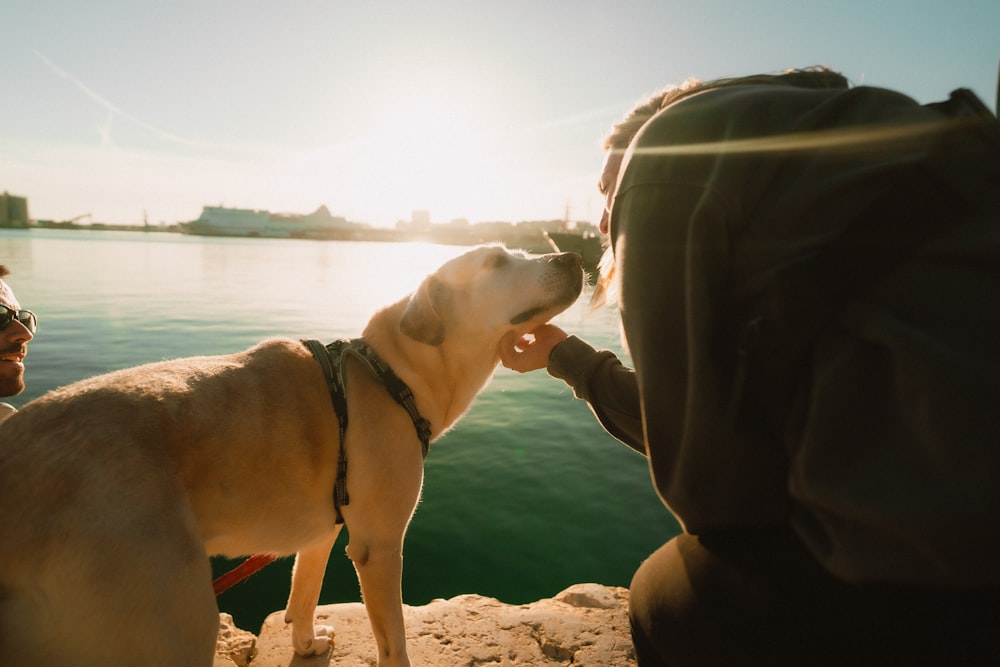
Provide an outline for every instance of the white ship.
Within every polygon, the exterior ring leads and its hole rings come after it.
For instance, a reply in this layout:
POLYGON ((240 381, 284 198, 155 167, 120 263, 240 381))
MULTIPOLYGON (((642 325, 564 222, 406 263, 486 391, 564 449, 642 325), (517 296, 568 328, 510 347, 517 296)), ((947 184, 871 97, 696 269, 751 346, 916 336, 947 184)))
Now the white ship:
POLYGON ((344 234, 361 227, 354 223, 350 223, 343 217, 332 216, 326 206, 321 206, 314 212, 305 216, 292 214, 273 214, 265 210, 230 208, 219 206, 204 206, 200 218, 184 226, 187 233, 199 235, 286 238, 319 238, 344 234))
POLYGON ((188 225, 188 231, 193 234, 228 236, 262 236, 269 224, 271 216, 269 212, 260 210, 246 209, 226 208, 219 206, 204 206, 199 218, 188 225))

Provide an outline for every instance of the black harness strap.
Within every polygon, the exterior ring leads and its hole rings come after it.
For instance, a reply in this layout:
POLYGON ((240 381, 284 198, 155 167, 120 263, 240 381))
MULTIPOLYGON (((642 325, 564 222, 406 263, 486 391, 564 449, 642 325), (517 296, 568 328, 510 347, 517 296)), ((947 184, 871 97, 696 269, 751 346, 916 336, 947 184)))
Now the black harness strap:
POLYGON ((344 523, 341 508, 349 503, 346 481, 347 467, 345 440, 348 423, 346 384, 344 370, 344 362, 348 354, 362 362, 372 376, 383 384, 394 400, 406 410, 412 420, 422 447, 422 455, 425 459, 429 450, 431 428, 429 421, 420 415, 412 391, 375 352, 363 339, 340 339, 326 346, 315 340, 302 341, 320 365, 326 379, 334 410, 338 420, 340 444, 336 478, 333 494, 334 505, 338 524, 344 523))
POLYGON ((348 419, 346 395, 346 390, 343 380, 341 365, 341 356, 315 340, 305 340, 303 342, 323 369, 334 410, 339 426, 339 451, 337 467, 337 474, 333 492, 333 497, 337 523, 342 525, 343 519, 340 508, 350 503, 346 485, 347 465, 345 441, 348 419))
POLYGON ((429 421, 421 416, 416 405, 415 398, 411 390, 376 353, 363 339, 354 339, 349 341, 339 341, 345 343, 342 353, 343 356, 350 355, 363 362, 371 374, 383 384, 393 399, 407 411, 413 423, 422 446, 422 456, 426 459, 429 449, 429 443, 431 428, 429 421))

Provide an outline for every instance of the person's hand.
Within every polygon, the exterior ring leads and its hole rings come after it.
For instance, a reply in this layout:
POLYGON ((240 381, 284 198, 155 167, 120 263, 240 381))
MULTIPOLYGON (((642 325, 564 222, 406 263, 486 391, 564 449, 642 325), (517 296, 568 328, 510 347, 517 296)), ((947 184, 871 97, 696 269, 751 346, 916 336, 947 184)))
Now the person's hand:
POLYGON ((533 331, 520 338, 516 337, 513 332, 508 333, 500 342, 501 363, 506 367, 520 373, 541 369, 547 367, 549 356, 553 348, 568 337, 567 333, 555 325, 545 323, 533 331))

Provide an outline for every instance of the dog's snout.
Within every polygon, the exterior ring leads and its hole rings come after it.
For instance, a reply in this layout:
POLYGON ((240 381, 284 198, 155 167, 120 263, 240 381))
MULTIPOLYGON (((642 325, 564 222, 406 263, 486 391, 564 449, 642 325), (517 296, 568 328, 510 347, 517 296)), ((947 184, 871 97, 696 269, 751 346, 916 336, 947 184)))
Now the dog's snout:
POLYGON ((550 261, 555 264, 562 266, 567 266, 575 268, 582 269, 582 257, 580 254, 573 252, 566 252, 553 255, 550 261))

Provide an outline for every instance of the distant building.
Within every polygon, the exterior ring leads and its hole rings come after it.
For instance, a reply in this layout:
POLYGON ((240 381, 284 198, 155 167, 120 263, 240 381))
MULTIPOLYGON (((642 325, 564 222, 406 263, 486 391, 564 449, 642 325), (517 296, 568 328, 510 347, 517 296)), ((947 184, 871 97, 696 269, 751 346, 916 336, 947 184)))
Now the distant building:
POLYGON ((14 196, 5 191, 0 197, 0 227, 7 228, 26 228, 30 226, 30 221, 28 215, 27 199, 23 197, 14 196))
POLYGON ((425 210, 415 210, 411 212, 411 229, 414 231, 428 231, 431 227, 431 215, 429 211, 425 210))
POLYGON ((360 227, 355 223, 350 223, 342 216, 333 216, 325 205, 321 205, 317 210, 303 217, 303 223, 307 230, 315 230, 346 229, 360 227))

